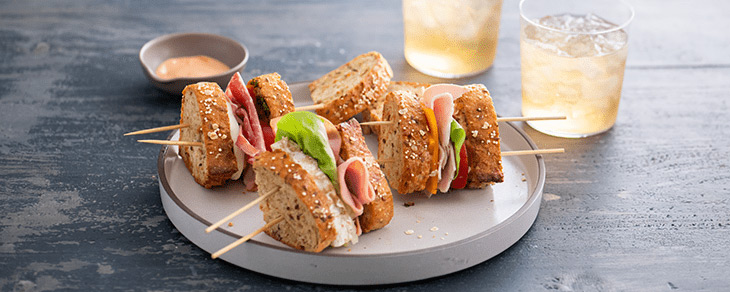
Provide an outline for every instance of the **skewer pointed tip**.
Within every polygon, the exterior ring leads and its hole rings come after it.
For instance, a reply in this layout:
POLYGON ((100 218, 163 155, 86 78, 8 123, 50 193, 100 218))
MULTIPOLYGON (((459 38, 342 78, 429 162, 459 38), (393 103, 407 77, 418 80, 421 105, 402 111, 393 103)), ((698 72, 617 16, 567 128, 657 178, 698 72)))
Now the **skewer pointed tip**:
POLYGON ((181 141, 161 140, 137 140, 137 142, 144 143, 163 145, 172 145, 185 146, 200 147, 204 146, 202 142, 181 141))
POLYGON ((123 134, 125 136, 136 135, 152 133, 165 131, 170 130, 185 128, 189 126, 188 124, 184 123, 182 124, 159 127, 141 130, 130 132, 123 134))

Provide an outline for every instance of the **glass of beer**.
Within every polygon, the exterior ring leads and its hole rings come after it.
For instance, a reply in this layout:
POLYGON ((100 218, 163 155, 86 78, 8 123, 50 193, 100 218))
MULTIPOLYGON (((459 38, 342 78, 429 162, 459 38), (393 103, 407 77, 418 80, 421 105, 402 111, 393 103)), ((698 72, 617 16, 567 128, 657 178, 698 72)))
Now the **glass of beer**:
POLYGON ((614 125, 617 116, 628 49, 628 27, 634 16, 634 10, 627 2, 619 0, 521 0, 520 5, 521 25, 520 42, 522 93, 522 116, 566 116, 567 120, 541 121, 531 121, 527 123, 534 129, 553 136, 577 138, 590 136, 607 131, 614 125))
POLYGON ((427 75, 444 78, 458 78, 476 75, 485 71, 492 65, 495 58, 501 14, 502 0, 403 0, 404 40, 404 52, 406 60, 413 68, 427 75))

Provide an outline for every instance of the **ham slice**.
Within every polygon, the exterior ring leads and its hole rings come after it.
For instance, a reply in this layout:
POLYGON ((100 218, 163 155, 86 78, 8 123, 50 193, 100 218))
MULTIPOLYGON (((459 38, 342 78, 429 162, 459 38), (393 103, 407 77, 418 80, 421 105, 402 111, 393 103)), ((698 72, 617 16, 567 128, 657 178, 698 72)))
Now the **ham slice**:
POLYGON ((240 131, 239 134, 238 138, 236 140, 235 145, 244 152, 247 156, 250 163, 252 163, 253 158, 259 154, 260 150, 255 147, 251 144, 249 142, 243 135, 243 131, 240 131))
POLYGON ((438 95, 445 93, 450 93, 454 99, 458 99, 460 96, 469 91, 466 87, 453 84, 438 84, 427 87, 423 94, 423 100, 429 100, 438 95))
POLYGON ((342 142, 341 137, 336 127, 330 121, 323 117, 319 116, 323 123, 325 127, 326 134, 328 141, 336 160, 336 162, 338 165, 342 163, 342 159, 339 154, 342 142))
POLYGON ((363 211, 363 205, 370 203, 375 197, 375 192, 369 181, 369 174, 365 162, 360 157, 352 157, 338 166, 338 178, 340 186, 340 194, 343 201, 353 211, 356 216, 362 215, 363 211))
POLYGON ((451 122, 453 118, 454 109, 453 96, 449 93, 445 93, 435 96, 432 102, 432 107, 436 120, 438 128, 439 137, 439 141, 440 145, 444 145, 449 144, 450 140, 450 128, 451 122))
POLYGON ((439 180, 438 187, 439 191, 443 192, 447 192, 449 189, 457 171, 456 167, 455 152, 453 145, 449 144, 447 148, 446 158, 446 163, 441 169, 441 179, 439 180))
POLYGON ((243 176, 243 180, 246 190, 252 192, 257 191, 257 186, 255 180, 255 173, 252 167, 248 168, 243 176))
POLYGON ((274 118, 269 121, 270 124, 269 124, 272 129, 273 133, 276 135, 277 131, 277 124, 280 119, 281 121, 281 117, 276 117, 278 118, 274 118))
MULTIPOLYGON (((264 137, 254 102, 247 89, 240 75, 237 71, 231 79, 226 89, 226 94, 231 102, 237 105, 235 112, 242 120, 241 128, 243 136, 239 136, 239 140, 243 137, 248 143, 242 141, 235 144, 239 146, 251 145, 256 149, 260 151, 266 151, 264 137)), ((249 155, 248 159, 250 163, 253 163, 253 157, 249 155)), ((246 149, 241 149, 246 153, 246 149)))
POLYGON ((450 84, 439 84, 428 87, 421 98, 421 102, 434 111, 439 135, 439 170, 440 168, 438 188, 441 192, 447 192, 456 173, 455 149, 450 140, 451 121, 453 120, 454 107, 453 102, 469 90, 461 86, 450 84))

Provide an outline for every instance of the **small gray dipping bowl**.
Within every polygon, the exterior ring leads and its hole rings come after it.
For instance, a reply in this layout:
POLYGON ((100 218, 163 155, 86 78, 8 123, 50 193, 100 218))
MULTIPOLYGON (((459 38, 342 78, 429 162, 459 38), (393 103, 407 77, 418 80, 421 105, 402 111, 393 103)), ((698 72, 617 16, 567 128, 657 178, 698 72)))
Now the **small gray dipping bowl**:
POLYGON ((244 69, 249 57, 247 48, 242 44, 229 38, 213 34, 197 33, 179 33, 160 36, 146 43, 140 50, 139 57, 144 73, 155 87, 171 94, 180 96, 185 86, 204 81, 215 82, 224 89, 235 72, 239 72, 244 69), (232 69, 220 74, 198 78, 186 78, 162 79, 155 75, 155 71, 161 63, 170 58, 197 55, 205 55, 217 59, 232 69))

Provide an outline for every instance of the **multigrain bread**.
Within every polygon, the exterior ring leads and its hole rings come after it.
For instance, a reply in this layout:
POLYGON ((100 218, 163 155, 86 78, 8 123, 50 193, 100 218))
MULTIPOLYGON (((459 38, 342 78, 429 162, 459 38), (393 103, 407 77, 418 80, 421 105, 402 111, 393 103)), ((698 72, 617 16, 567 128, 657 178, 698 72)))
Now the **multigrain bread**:
POLYGON ((365 163, 367 167, 369 175, 369 182, 373 187, 375 194, 374 200, 363 206, 363 214, 358 217, 363 232, 367 233, 374 230, 379 229, 387 225, 393 217, 393 199, 391 191, 387 181, 378 163, 368 148, 363 135, 359 124, 354 118, 346 122, 340 123, 336 127, 341 137, 342 142, 340 150, 340 155, 342 159, 346 160, 352 157, 360 157, 365 163))
POLYGON ((378 146, 378 160, 389 162, 383 163, 382 168, 388 181, 399 193, 404 194, 420 191, 425 189, 426 182, 429 177, 432 158, 432 154, 428 152, 428 123, 423 108, 414 94, 404 91, 393 91, 386 96, 383 108, 383 119, 394 122, 381 127, 378 146))
MULTIPOLYGON (((431 84, 414 82, 398 81, 391 81, 387 89, 385 94, 381 95, 381 97, 371 104, 369 108, 364 111, 362 116, 364 122, 373 121, 383 121, 382 115, 383 111, 383 105, 385 100, 385 96, 391 92, 396 91, 406 91, 412 93, 418 98, 420 98, 425 90, 431 84)), ((378 136, 380 127, 381 126, 366 126, 362 129, 365 134, 374 133, 378 136)))
POLYGON ((500 148, 500 139, 497 118, 492 99, 487 89, 481 84, 466 86, 470 90, 454 101, 454 118, 466 130, 466 138, 465 142, 468 158, 469 169, 466 188, 482 188, 489 184, 503 182, 504 178, 500 148))
POLYGON ((280 75, 276 72, 255 77, 250 80, 248 84, 252 91, 252 98, 254 98, 255 104, 259 119, 267 123, 272 119, 279 117, 294 111, 294 106, 290 90, 286 82, 282 80, 280 75))
POLYGON ((197 183, 206 188, 210 188, 221 185, 229 179, 238 179, 244 166, 243 154, 234 144, 233 138, 238 136, 238 127, 224 92, 216 83, 208 82, 201 82, 186 86, 183 92, 180 123, 185 123, 191 126, 180 129, 180 141, 202 142, 204 147, 180 146, 179 152, 185 164, 197 183))
POLYGON ((260 203, 260 208, 264 215, 264 219, 267 223, 282 216, 284 220, 264 231, 269 236, 287 245, 297 249, 314 252, 318 252, 329 246, 336 236, 334 228, 329 228, 332 224, 333 218, 325 206, 331 204, 331 199, 324 193, 331 190, 320 190, 317 186, 315 178, 311 176, 298 164, 293 162, 289 154, 281 150, 276 150, 269 152, 264 152, 259 155, 253 165, 256 176, 259 194, 275 193, 260 203))
POLYGON ((329 179, 319 168, 315 159, 303 153, 297 144, 285 138, 273 144, 271 152, 263 152, 257 157, 253 165, 260 196, 272 192, 274 193, 260 204, 266 223, 283 216, 284 220, 265 231, 271 237, 294 248, 309 251, 318 252, 330 245, 335 246, 341 246, 347 243, 357 243, 356 227, 344 204, 339 198, 329 179))
POLYGON ((366 109, 382 95, 386 92, 388 84, 393 75, 392 70, 385 58, 379 52, 370 52, 357 57, 309 84, 309 88, 314 104, 323 104, 323 108, 316 110, 317 114, 329 119, 334 125, 343 122, 366 109))

